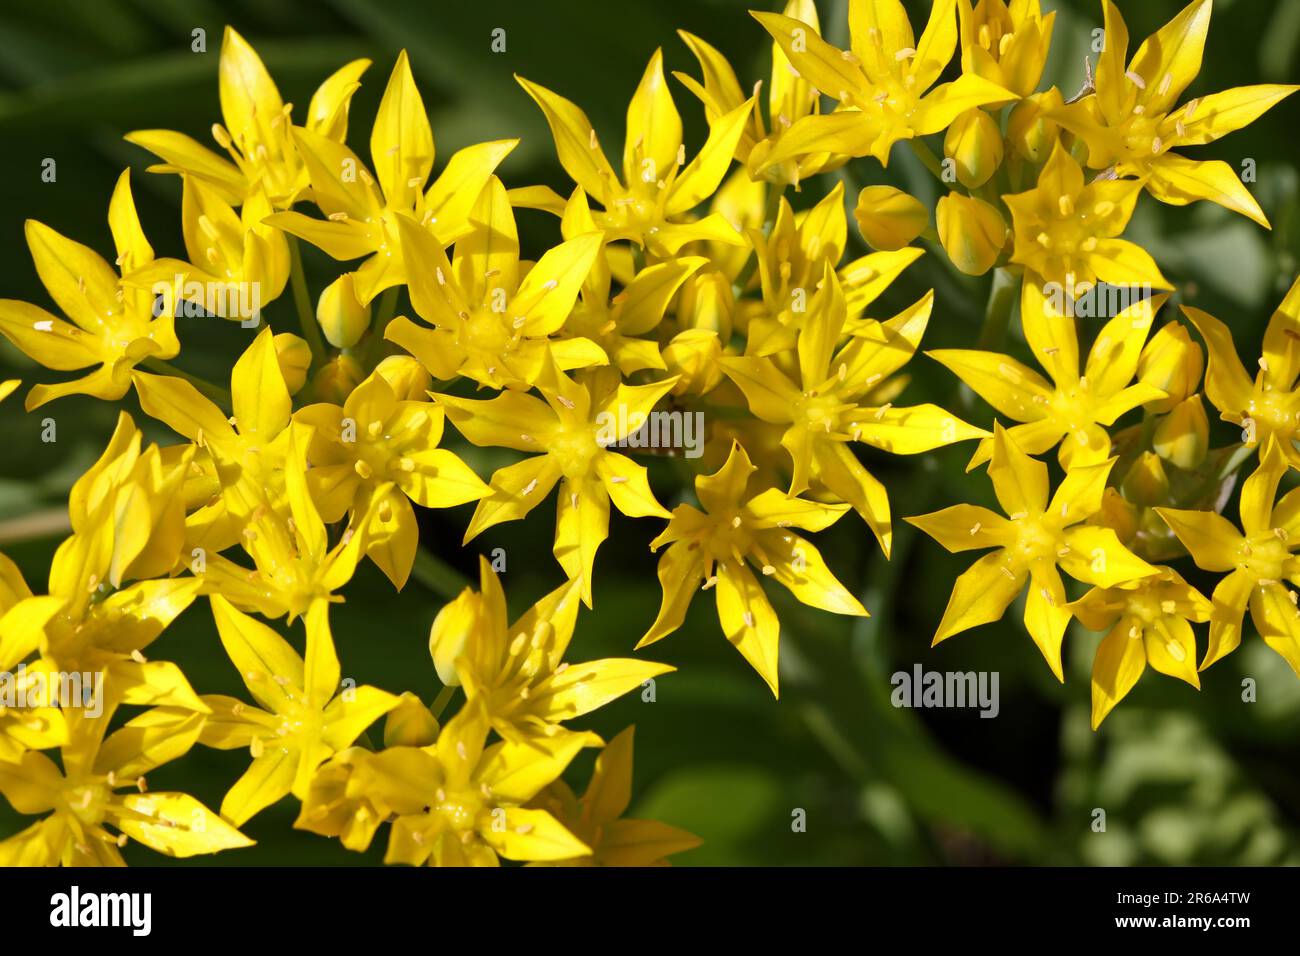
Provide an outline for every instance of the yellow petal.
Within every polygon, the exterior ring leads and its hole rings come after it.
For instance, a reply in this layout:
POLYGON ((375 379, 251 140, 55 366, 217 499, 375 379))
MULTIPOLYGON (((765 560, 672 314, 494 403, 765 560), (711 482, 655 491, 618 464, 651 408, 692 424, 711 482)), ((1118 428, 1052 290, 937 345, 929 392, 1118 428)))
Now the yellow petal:
POLYGON ((1157 569, 1130 552, 1119 540, 1113 529, 1099 526, 1079 525, 1065 531, 1063 536, 1068 552, 1057 557, 1062 570, 1078 580, 1101 587, 1111 587, 1157 573, 1157 569))
POLYGON ((682 171, 672 186, 665 205, 667 215, 676 215, 689 211, 713 194, 721 183, 729 167, 753 105, 752 98, 710 124, 709 136, 699 153, 682 171))
POLYGON ((157 851, 176 858, 181 858, 254 845, 252 841, 188 794, 160 792, 128 795, 122 798, 122 805, 131 815, 119 815, 114 824, 127 836, 157 851))
POLYGON ((399 54, 378 109, 370 140, 371 155, 387 204, 393 208, 405 210, 412 208, 432 169, 434 158, 434 139, 422 99, 411 72, 407 54, 404 49, 399 54))
POLYGON ((276 713, 287 712, 296 696, 301 693, 304 677, 303 662, 287 641, 269 627, 237 609, 221 595, 211 595, 212 611, 223 646, 249 691, 260 704, 276 713))
POLYGON ((569 176, 591 196, 606 206, 618 180, 603 151, 600 147, 593 128, 585 113, 571 101, 516 75, 516 79, 543 111, 555 142, 559 161, 569 176))
POLYGON ((989 433, 966 423, 936 405, 925 404, 911 407, 884 407, 877 409, 864 409, 856 424, 859 429, 858 439, 867 444, 894 454, 917 454, 960 441, 988 436, 989 433))
POLYGON ((1138 98, 1154 115, 1167 112, 1200 71, 1203 51, 1211 14, 1212 0, 1194 0, 1177 15, 1142 43, 1130 63, 1129 71, 1143 77, 1144 83, 1138 98))
POLYGON ((1132 619, 1122 617, 1109 632, 1098 647, 1092 669, 1092 727, 1095 731, 1109 713, 1135 686, 1146 666, 1146 654, 1141 629, 1132 619), (1139 631, 1135 638, 1130 632, 1135 628, 1139 631))
POLYGON ((718 615, 724 632, 729 640, 767 683, 775 697, 779 697, 778 678, 778 656, 779 622, 760 586, 750 571, 742 565, 730 563, 724 568, 720 567, 716 586, 718 615))
POLYGON ((1009 434, 995 423, 992 456, 988 469, 998 501, 1008 515, 1023 513, 1039 516, 1048 504, 1048 479, 1046 464, 1024 453, 1009 434))
POLYGON ((924 515, 905 518, 907 522, 917 527, 934 539, 951 553, 993 547, 1007 547, 1014 542, 1016 535, 1008 519, 986 508, 965 504, 958 504, 924 515))
POLYGON ((1154 509, 1171 529, 1191 555, 1198 566, 1205 570, 1222 572, 1236 569, 1238 562, 1238 547, 1243 535, 1228 520, 1214 512, 1165 508, 1154 509))
POLYGON ((1181 206, 1199 200, 1208 200, 1247 217, 1266 228, 1272 228, 1261 208, 1242 182, 1233 168, 1223 161, 1194 161, 1173 153, 1165 153, 1152 165, 1146 185, 1153 196, 1163 202, 1181 206))
POLYGON ((1028 572, 1010 567, 1005 551, 999 550, 983 556, 957 578, 932 644, 936 645, 947 638, 971 628, 998 620, 1023 588, 1028 572))
POLYGON ((231 377, 231 392, 236 425, 241 435, 255 436, 268 443, 288 425, 292 407, 292 401, 279 366, 271 329, 266 326, 236 362, 231 377))
POLYGON ((473 205, 499 164, 515 147, 519 141, 514 139, 475 144, 461 149, 454 153, 444 169, 430 186, 424 198, 424 209, 433 217, 430 226, 434 234, 444 243, 449 243, 469 229, 468 218, 473 205))
POLYGON ((1200 97, 1185 109, 1174 111, 1161 126, 1162 135, 1172 139, 1171 133, 1177 135, 1177 126, 1182 125, 1182 132, 1176 139, 1177 145, 1201 145, 1215 140, 1228 133, 1248 125, 1281 100, 1295 92, 1298 87, 1293 85, 1274 85, 1268 84, 1239 87, 1200 97))
POLYGON ((1196 327, 1205 341, 1208 355, 1208 362, 1205 375, 1205 390, 1212 403, 1221 411, 1228 420, 1239 421, 1251 404, 1254 388, 1252 380, 1242 365, 1227 326, 1204 311, 1188 306, 1182 306, 1183 311, 1196 327))

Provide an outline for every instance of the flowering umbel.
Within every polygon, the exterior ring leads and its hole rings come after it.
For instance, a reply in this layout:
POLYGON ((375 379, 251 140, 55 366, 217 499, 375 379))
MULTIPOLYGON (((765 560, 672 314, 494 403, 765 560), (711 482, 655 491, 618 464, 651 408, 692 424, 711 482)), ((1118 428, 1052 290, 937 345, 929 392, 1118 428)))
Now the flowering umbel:
MULTIPOLYGON (((33 219, 25 240, 52 307, 0 299, 0 334, 33 362, 25 406, 0 405, 18 428, 53 426, 25 413, 68 397, 137 402, 148 423, 121 410, 67 487, 67 521, 41 585, 0 554, 0 665, 25 693, 60 672, 95 674, 99 694, 0 703, 0 792, 31 824, 0 842, 0 863, 120 865, 129 842, 178 858, 251 846, 239 828, 276 804, 293 804, 296 827, 360 853, 385 829, 385 862, 412 865, 662 865, 701 841, 633 800, 633 729, 609 728, 606 705, 671 686, 678 668, 632 653, 691 627, 696 599, 773 695, 806 692, 805 631, 832 642, 875 608, 882 562, 930 561, 930 543, 894 537, 893 508, 950 552, 983 551, 933 610, 934 644, 1014 613, 1059 681, 1072 674, 1063 643, 1097 640, 1091 670, 1093 728, 1133 692, 1147 667, 1194 686, 1251 628, 1300 675, 1300 489, 1300 279, 1286 293, 1255 348, 1247 322, 1197 308, 1196 256, 1166 257, 1140 204, 1211 201, 1267 226, 1263 208, 1229 166, 1181 154, 1251 122, 1296 88, 1254 85, 1184 100, 1201 66, 1212 3, 1196 0, 1129 55, 1119 8, 1103 0, 1100 57, 1074 96, 1042 81, 1057 20, 1038 0, 933 0, 919 36, 900 0, 848 0, 846 50, 827 42, 814 0, 790 0, 743 23, 772 50, 763 85, 748 88, 709 38, 680 33, 699 70, 669 76, 656 49, 629 98, 620 157, 610 152, 580 106, 534 79, 516 78, 547 124, 568 188, 510 184, 513 138, 468 144, 441 161, 413 58, 398 52, 361 150, 348 114, 369 60, 342 64, 300 110, 286 102, 252 45, 227 28, 218 65, 217 151, 172 130, 131 132, 180 203, 166 256, 145 237, 126 170, 108 201, 113 260, 33 219), (150 792, 146 775, 198 747, 241 751, 217 815, 181 791, 150 792), (218 693, 177 664, 180 629, 191 647, 230 664, 239 696, 218 693), (429 663, 385 680, 371 670, 380 640, 428 642, 429 663), (1002 512, 955 499, 947 462, 984 470, 1002 512), (619 614, 624 651, 585 648, 590 616, 619 614), (644 546, 640 599, 608 567, 644 546), (539 519, 559 567, 512 543, 539 519), (201 345, 177 318, 220 319, 221 345, 201 345), (960 297, 988 294, 981 331, 960 321, 960 297), (257 290, 256 307, 208 296, 210 288, 257 290), (928 264, 946 271, 938 290, 918 285, 928 264), (705 123, 698 138, 678 108, 687 103, 705 123), (385 611, 363 628, 375 587, 385 611), (1193 566, 1218 581, 1202 596, 1193 566), (554 494, 554 520, 532 514, 554 494), (85 375, 46 383, 43 369, 85 375)), ((22 385, 2 378, 0 403, 22 385)))

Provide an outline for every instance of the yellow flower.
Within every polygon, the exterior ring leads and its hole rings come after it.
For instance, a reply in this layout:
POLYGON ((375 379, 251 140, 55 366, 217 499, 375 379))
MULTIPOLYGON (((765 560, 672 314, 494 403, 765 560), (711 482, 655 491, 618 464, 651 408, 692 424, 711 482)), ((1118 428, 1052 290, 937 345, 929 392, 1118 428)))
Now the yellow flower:
POLYGON ((967 275, 982 275, 994 266, 1002 255, 1009 232, 1004 219, 996 207, 978 198, 965 196, 958 193, 949 193, 938 200, 936 207, 936 225, 940 241, 954 266, 967 275))
POLYGON ((1110 0, 1103 0, 1106 44, 1096 68, 1095 93, 1076 104, 1052 111, 1051 117, 1086 142, 1089 168, 1114 169, 1116 176, 1138 176, 1142 185, 1158 200, 1177 206, 1204 199, 1246 216, 1268 228, 1267 218, 1228 162, 1191 160, 1170 150, 1180 147, 1204 145, 1247 125, 1299 87, 1286 85, 1260 85, 1235 88, 1190 100, 1179 108, 1178 99, 1199 73, 1213 0, 1195 0, 1142 44, 1127 65, 1128 30, 1118 9, 1110 0))
POLYGON ((306 474, 312 498, 327 525, 340 520, 349 512, 373 515, 367 533, 367 552, 399 590, 404 586, 418 550, 419 529, 412 503, 429 508, 451 507, 482 498, 490 490, 455 453, 438 447, 444 429, 444 409, 428 401, 399 401, 388 381, 376 370, 351 393, 342 406, 330 404, 309 405, 296 413, 295 420, 312 426, 313 433, 307 455, 312 466, 306 474))
POLYGON ((857 157, 871 155, 885 165, 894 142, 940 132, 967 110, 1016 100, 1016 94, 974 73, 963 72, 956 80, 931 88, 950 61, 959 41, 954 15, 955 0, 936 0, 923 34, 917 42, 901 0, 852 0, 849 6, 850 51, 842 51, 823 40, 813 25, 787 16, 750 11, 778 43, 798 73, 822 93, 840 102, 837 111, 828 115, 810 115, 796 122, 767 157, 769 165, 812 152, 828 152, 857 157))
POLYGON ((204 722, 203 714, 155 708, 128 721, 105 739, 112 712, 108 704, 99 718, 78 711, 69 712, 69 739, 61 750, 62 769, 39 751, 26 752, 19 763, 0 762, 0 790, 19 814, 49 814, 0 844, 0 864, 7 866, 124 866, 119 848, 131 838, 158 852, 180 858, 248 846, 254 843, 187 793, 147 791, 144 774, 187 753, 197 740, 204 722))
POLYGON ((628 517, 669 517, 649 487, 645 467, 611 448, 643 426, 656 403, 672 389, 675 379, 635 387, 605 378, 580 385, 553 366, 538 388, 545 400, 509 390, 490 400, 475 400, 437 395, 451 421, 475 446, 511 448, 531 456, 496 471, 490 479, 491 494, 480 500, 464 537, 467 542, 495 524, 524 517, 560 483, 553 553, 570 579, 580 579, 583 602, 591 606, 592 572, 596 551, 608 535, 610 503, 628 517))
POLYGON ((525 275, 521 265, 514 216, 503 184, 492 176, 469 216, 471 231, 456 242, 454 259, 450 260, 435 236, 408 217, 397 217, 408 255, 419 265, 407 278, 414 311, 434 327, 428 329, 400 316, 389 324, 384 335, 421 361, 434 377, 446 381, 462 375, 490 388, 528 389, 541 374, 550 355, 564 370, 608 363, 607 355, 594 343, 577 335, 563 340, 550 338, 562 330, 583 284, 602 250, 600 232, 590 232, 570 239, 547 251, 525 275))
POLYGON ((1079 581, 1108 589, 1158 572, 1123 546, 1112 529, 1087 523, 1100 510, 1107 478, 1115 459, 1069 469, 1049 502, 1047 466, 1023 452, 1007 431, 995 424, 992 457, 988 470, 998 501, 1009 517, 963 503, 907 520, 952 552, 995 547, 958 578, 933 641, 934 645, 967 629, 998 620, 1028 583, 1024 625, 1058 680, 1062 680, 1061 645, 1071 614, 1058 568, 1079 581))
POLYGON ((281 295, 290 275, 290 252, 282 232, 264 222, 273 210, 261 184, 252 186, 239 213, 214 189, 200 179, 185 174, 182 201, 182 230, 189 262, 171 258, 159 259, 123 275, 126 282, 151 292, 170 285, 169 295, 176 301, 188 300, 211 314, 256 325, 264 307, 281 295))
MULTIPOLYGON (((755 181, 764 180, 780 186, 787 184, 798 186, 803 180, 842 165, 846 158, 824 152, 806 153, 789 157, 780 164, 769 164, 768 157, 779 145, 784 134, 800 119, 820 112, 819 96, 809 82, 793 69, 778 43, 772 45, 772 66, 768 96, 769 122, 765 125, 761 109, 754 109, 742 133, 736 152, 736 159, 746 166, 748 175, 755 181)), ((673 74, 703 102, 710 125, 743 105, 745 98, 735 72, 722 54, 707 42, 685 31, 679 33, 698 61, 702 72, 702 82, 678 71, 673 74)), ((804 22, 816 30, 820 27, 814 0, 787 0, 783 15, 804 22)))
POLYGON ((1209 621, 1213 605, 1170 568, 1159 568, 1157 573, 1114 588, 1094 588, 1069 607, 1084 626, 1094 632, 1107 631, 1095 654, 1092 675, 1092 727, 1095 731, 1107 715, 1136 684, 1148 663, 1158 672, 1181 679, 1199 689, 1200 685, 1195 663, 1196 657, 1195 637, 1189 622, 1209 621))
POLYGON ((996 121, 986 112, 980 109, 974 109, 962 114, 949 126, 944 138, 944 155, 953 161, 958 182, 970 189, 975 189, 987 182, 997 170, 1003 160, 1003 141, 1001 131, 996 121))
POLYGON ((202 448, 217 464, 223 491, 217 499, 190 517, 188 524, 188 543, 212 552, 222 551, 237 541, 251 510, 241 510, 244 499, 280 501, 283 491, 283 471, 293 402, 280 367, 272 330, 265 326, 233 366, 230 379, 233 413, 232 418, 183 378, 137 372, 132 377, 144 412, 169 426, 172 430, 202 448), (241 494, 234 494, 230 489, 243 487, 241 494))
POLYGON ((385 863, 447 866, 496 866, 500 857, 523 861, 551 861, 589 855, 591 850, 545 810, 525 807, 541 790, 558 778, 584 743, 579 735, 535 738, 525 742, 503 741, 485 749, 489 723, 483 700, 469 701, 443 729, 436 744, 421 751, 395 747, 372 758, 376 763, 397 752, 406 765, 401 774, 386 775, 380 798, 398 814, 392 825, 385 863))
POLYGON ((316 318, 326 339, 336 349, 350 349, 359 342, 369 328, 371 317, 371 307, 359 301, 356 294, 354 273, 344 273, 322 291, 318 299, 316 318))
POLYGON ((886 323, 868 321, 837 350, 847 318, 846 299, 834 272, 827 263, 818 292, 810 298, 797 345, 798 385, 769 358, 752 356, 723 358, 723 370, 745 395, 750 411, 760 420, 785 427, 781 442, 790 457, 790 496, 798 495, 814 484, 850 504, 869 525, 887 556, 891 540, 889 503, 884 486, 859 462, 848 443, 860 441, 893 454, 916 454, 958 441, 987 435, 933 404, 904 407, 863 405, 873 389, 910 359, 926 327, 933 303, 933 292, 886 323))
POLYGON ((1208 357, 1205 379, 1205 393, 1224 420, 1242 426, 1241 440, 1247 445, 1263 447, 1271 436, 1276 438, 1279 450, 1294 467, 1300 467, 1300 451, 1295 447, 1300 435, 1300 330, 1300 278, 1297 279, 1271 317, 1264 333, 1258 369, 1253 378, 1241 363, 1226 325, 1202 310, 1187 306, 1181 307, 1205 340, 1208 357))
POLYGON ((1176 322, 1169 322, 1160 328, 1143 347, 1137 370, 1137 379, 1164 391, 1169 397, 1146 404, 1153 413, 1165 413, 1195 393, 1199 387, 1204 366, 1204 354, 1199 346, 1191 340, 1185 326, 1176 322))
POLYGON ((736 442, 725 465, 712 475, 696 477, 695 490, 704 511, 687 504, 677 505, 665 530, 650 544, 653 550, 669 545, 659 562, 658 575, 663 595, 658 617, 636 647, 646 647, 679 629, 697 590, 716 588, 718 615, 724 634, 766 682, 777 697, 779 621, 755 576, 746 566, 746 561, 787 588, 802 603, 835 613, 867 616, 862 604, 833 576, 815 546, 788 529, 825 530, 847 510, 847 505, 833 505, 792 497, 772 488, 750 497, 746 492, 755 469, 744 449, 736 442))
MULTIPOLYGON (((612 273, 607 249, 599 248, 581 288, 580 299, 560 329, 563 339, 561 343, 552 342, 552 352, 577 349, 589 351, 594 362, 598 355, 592 344, 625 376, 647 369, 666 370, 657 340, 649 336, 662 324, 667 309, 689 278, 710 262, 702 256, 684 256, 646 266, 625 282, 622 289, 611 298, 612 273)), ((571 241, 599 232, 583 191, 576 187, 564 211, 561 225, 564 238, 571 241)), ((720 272, 712 271, 709 276, 730 295, 730 283, 720 272)), ((574 363, 565 361, 560 366, 569 368, 574 363)))
POLYGON ((1136 179, 1097 179, 1085 185, 1082 169, 1059 141, 1041 172, 1035 189, 1002 197, 1012 215, 1015 245, 1011 260, 1040 275, 1047 282, 1082 288, 1098 280, 1115 285, 1145 285, 1163 289, 1172 288, 1148 253, 1134 243, 1118 238, 1128 223, 1143 183, 1136 179))
POLYGON ((632 786, 634 728, 629 727, 612 739, 599 756, 586 791, 579 799, 563 780, 557 780, 535 798, 530 805, 548 811, 579 839, 591 848, 591 854, 537 865, 573 866, 632 867, 669 865, 666 857, 695 848, 703 842, 688 832, 658 821, 622 818, 631 800, 632 786))
POLYGON ((219 594, 211 596, 212 611, 223 646, 247 689, 261 707, 249 706, 234 698, 210 694, 203 699, 213 712, 199 734, 199 742, 219 749, 249 748, 253 762, 222 800, 221 815, 238 826, 289 793, 305 798, 315 769, 332 755, 349 747, 369 726, 398 703, 397 697, 367 685, 340 687, 341 671, 328 619, 328 602, 315 601, 305 615, 306 653, 302 658, 283 637, 261 622, 243 613, 219 594))
MULTIPOLYGON (((509 625, 504 594, 499 580, 486 559, 480 557, 480 590, 476 593, 468 588, 439 614, 430 636, 431 652, 442 673, 450 662, 469 700, 483 699, 490 724, 504 739, 522 741, 565 734, 560 722, 584 715, 642 685, 647 680, 675 670, 670 666, 631 659, 605 659, 572 664, 562 661, 573 634, 578 608, 578 581, 570 581, 538 601, 523 617, 509 625)), ((589 744, 601 742, 593 733, 577 734, 589 744)))
MULTIPOLYGON (((164 159, 163 164, 150 167, 150 172, 179 173, 204 181, 229 205, 239 206, 260 187, 278 210, 290 208, 308 188, 308 173, 291 134, 290 104, 285 104, 258 54, 232 27, 225 27, 219 66, 220 103, 225 125, 213 124, 212 137, 230 157, 229 161, 185 134, 167 130, 143 130, 130 133, 124 138, 164 159)), ((335 72, 315 92, 307 110, 307 129, 341 144, 346 136, 349 104, 371 60, 358 58, 335 72)))
POLYGON ((1158 422, 1152 437, 1152 447, 1160 457, 1186 470, 1194 469, 1202 463, 1208 451, 1209 423, 1200 396, 1194 395, 1180 403, 1158 422))
POLYGON ((892 186, 879 185, 864 187, 859 194, 854 215, 864 239, 871 248, 878 251, 895 251, 908 245, 924 231, 929 221, 929 213, 921 202, 908 194, 892 186))
POLYGON ((628 107, 621 179, 611 166, 585 113, 576 104, 541 86, 517 76, 518 82, 543 111, 553 136, 560 163, 572 179, 603 208, 593 215, 606 241, 628 240, 664 259, 675 255, 687 241, 709 240, 740 245, 743 240, 718 212, 692 222, 687 215, 716 191, 728 169, 743 134, 754 102, 752 98, 709 120, 709 137, 698 155, 687 164, 681 122, 663 73, 661 51, 656 49, 628 107))
POLYGON ((339 261, 369 256, 354 272, 355 292, 361 302, 367 304, 380 293, 408 281, 405 235, 399 227, 399 218, 412 217, 419 231, 446 245, 470 230, 469 214, 492 173, 517 144, 517 140, 494 141, 466 147, 453 154, 440 175, 425 189, 435 158, 434 140, 427 114, 404 51, 399 56, 383 95, 371 134, 370 147, 378 182, 357 155, 341 141, 309 128, 294 127, 293 134, 309 175, 313 201, 326 216, 323 221, 291 210, 270 216, 266 222, 314 245, 339 261))
MULTIPOLYGON (((34 220, 27 220, 25 234, 38 274, 49 295, 72 322, 66 322, 36 306, 16 300, 0 300, 0 333, 22 351, 46 367, 62 371, 100 366, 85 377, 56 385, 34 385, 27 395, 26 406, 29 411, 63 395, 83 394, 110 401, 121 399, 129 389, 133 366, 148 358, 170 359, 181 349, 174 332, 173 302, 163 299, 161 313, 156 315, 153 292, 125 283, 107 262, 92 250, 34 220)), ((114 239, 120 273, 124 275, 153 261, 154 252, 143 233, 132 196, 128 169, 119 176, 109 207, 108 220, 114 239)))
MULTIPOLYGON (((1017 445, 1028 455, 1039 455, 1059 445, 1058 456, 1063 468, 1100 462, 1110 456, 1111 440, 1106 428, 1127 412, 1147 402, 1163 398, 1165 393, 1152 385, 1133 380, 1148 329, 1166 296, 1140 300, 1109 320, 1095 338, 1080 376, 1076 319, 1056 311, 1033 275, 1025 274, 1021 299, 1022 326, 1031 349, 1051 381, 1008 355, 976 350, 934 350, 926 353, 950 369, 1000 413, 1020 423, 1009 430, 1017 445)), ((993 444, 986 438, 971 460, 970 468, 989 460, 993 444)))
MULTIPOLYGON (((239 607, 254 609, 271 619, 288 614, 289 621, 306 614, 312 604, 320 600, 339 601, 334 593, 349 581, 369 544, 367 533, 393 485, 380 485, 364 512, 354 511, 352 520, 333 547, 329 545, 327 529, 312 498, 307 476, 307 452, 314 431, 309 425, 294 422, 288 431, 288 450, 284 475, 286 508, 250 479, 226 485, 221 495, 230 502, 230 513, 241 515, 240 543, 256 565, 254 570, 245 569, 222 554, 206 554, 202 573, 204 593, 222 595, 239 607)), ((215 447, 211 451, 220 472, 232 473, 237 466, 215 447)))
POLYGON ((1300 489, 1292 490, 1275 502, 1278 486, 1289 466, 1275 439, 1269 437, 1258 470, 1243 483, 1239 511, 1242 531, 1216 512, 1160 508, 1156 509, 1191 555, 1197 566, 1207 571, 1228 572, 1211 594, 1214 606, 1206 655, 1199 668, 1203 670, 1234 650, 1240 644, 1242 621, 1248 605, 1256 628, 1267 645, 1280 654, 1300 677, 1300 613, 1297 609, 1295 594, 1284 582, 1300 582, 1300 559, 1291 553, 1300 543, 1300 489))
POLYGON ((0 552, 0 671, 9 676, 25 705, 10 704, 0 710, 0 762, 20 762, 24 751, 60 746, 67 742, 67 724, 58 706, 32 706, 37 700, 31 692, 47 675, 33 673, 37 668, 28 668, 20 675, 17 668, 38 644, 45 625, 59 610, 61 602, 55 597, 34 598, 16 564, 0 552))
POLYGON ((1035 91, 1047 60, 1055 17, 1055 11, 1043 16, 1039 0, 991 0, 979 0, 972 9, 971 0, 960 0, 958 7, 962 68, 965 73, 973 73, 1013 92, 1020 97, 1027 97, 1035 91))

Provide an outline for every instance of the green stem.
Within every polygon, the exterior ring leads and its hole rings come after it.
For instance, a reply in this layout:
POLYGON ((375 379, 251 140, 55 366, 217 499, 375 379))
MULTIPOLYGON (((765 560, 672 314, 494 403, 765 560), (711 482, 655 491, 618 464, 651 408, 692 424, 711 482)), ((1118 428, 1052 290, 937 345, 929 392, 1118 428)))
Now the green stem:
POLYGON ((232 408, 232 400, 230 392, 224 388, 180 369, 168 362, 157 358, 151 357, 143 360, 142 365, 160 374, 181 378, 191 384, 206 397, 228 411, 232 408))
POLYGON ((440 720, 442 715, 458 688, 452 685, 446 685, 439 692, 430 705, 430 710, 436 720, 440 720))
POLYGON ((296 237, 286 233, 291 257, 291 273, 290 280, 295 304, 302 333, 310 348, 313 359, 313 366, 323 363, 326 357, 326 348, 319 326, 315 318, 305 277, 299 243, 296 237))
POLYGON ((423 547, 417 549, 411 576, 427 589, 448 600, 453 600, 467 587, 471 586, 470 580, 463 574, 423 547))
POLYGON ((946 183, 942 164, 933 151, 921 139, 913 138, 907 141, 916 156, 931 173, 942 182, 946 183))
POLYGON ((1004 341, 1016 300, 1020 284, 1015 275, 1005 268, 999 267, 994 271, 984 321, 977 342, 977 349, 989 351, 998 349, 1004 341))
POLYGON ((377 364, 378 354, 382 347, 386 327, 392 319, 396 311, 400 288, 395 286, 385 291, 381 297, 373 318, 365 355, 367 368, 372 368, 377 364))

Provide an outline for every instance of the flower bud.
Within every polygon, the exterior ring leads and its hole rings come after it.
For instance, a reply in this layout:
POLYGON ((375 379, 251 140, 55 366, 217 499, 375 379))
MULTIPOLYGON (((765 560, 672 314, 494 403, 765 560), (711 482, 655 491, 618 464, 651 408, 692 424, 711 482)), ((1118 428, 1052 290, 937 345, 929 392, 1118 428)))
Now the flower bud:
POLYGON ((409 355, 392 355, 381 360, 375 370, 382 376, 392 389, 399 401, 420 401, 428 399, 426 393, 432 384, 432 377, 419 361, 409 355))
POLYGON ((341 405, 361 381, 364 377, 363 369, 356 359, 348 355, 340 354, 323 365, 313 378, 312 387, 318 400, 341 405))
POLYGON ((1053 89, 1024 98, 1013 107, 1007 121, 1006 140, 1012 150, 1021 157, 1033 163, 1044 162, 1051 153, 1059 137, 1059 125, 1044 115, 1047 111, 1063 108, 1063 103, 1059 91, 1053 89))
POLYGON ((894 251, 908 245, 924 231, 929 222, 928 212, 920 201, 895 187, 884 185, 875 185, 862 188, 853 214, 864 238, 870 247, 878 251, 894 251))
POLYGON ((998 260, 1007 239, 1008 229, 999 211, 985 201, 951 192, 939 200, 936 209, 936 219, 940 241, 955 266, 968 275, 980 275, 988 271, 998 260))
POLYGON ((356 345, 368 329, 370 322, 370 306, 361 304, 355 293, 354 273, 344 273, 320 293, 316 314, 318 322, 327 341, 335 348, 346 349, 356 345))
POLYGON ((963 113, 948 128, 944 141, 944 155, 954 162, 957 179, 963 186, 971 189, 979 187, 989 180, 1002 162, 1003 154, 1002 135, 996 122, 984 110, 976 108, 963 113))
POLYGON ((445 686, 458 686, 460 682, 456 664, 467 643, 478 629, 483 598, 468 587, 454 600, 442 608, 436 617, 431 628, 429 640, 429 650, 439 678, 445 686))
POLYGON ((1141 351, 1138 367, 1138 381, 1161 389, 1168 393, 1168 398, 1147 403, 1147 408, 1156 413, 1168 412, 1195 392, 1199 385, 1204 364, 1204 357, 1200 346, 1191 340, 1185 327, 1179 323, 1172 322, 1160 328, 1141 351))
POLYGON ((398 705, 387 713, 384 728, 384 747, 403 746, 424 747, 435 742, 439 732, 439 723, 432 713, 415 694, 408 691, 401 694, 398 705))
POLYGON ((1114 487, 1108 487, 1103 491, 1101 508, 1092 521, 1102 526, 1111 528, 1124 545, 1129 545, 1137 535, 1139 527, 1139 511, 1131 502, 1124 499, 1114 487))
POLYGON ((274 335, 273 340, 279 366, 290 395, 295 395, 303 388, 312 360, 310 347, 304 339, 297 335, 285 332, 274 335))
POLYGON ((1182 469, 1189 470, 1196 468, 1204 461, 1208 448, 1209 422, 1199 393, 1186 399, 1173 408, 1156 426, 1153 439, 1153 448, 1160 457, 1182 469))
POLYGON ((1160 457, 1150 452, 1143 452, 1131 466, 1121 482, 1121 486, 1124 496, 1136 505, 1147 507, 1166 503, 1169 492, 1169 482, 1160 457))
POLYGON ((682 284, 678 299, 677 318, 682 328, 713 331, 724 339, 730 339, 732 330, 732 317, 736 302, 730 282, 722 272, 714 270, 693 274, 682 284))
POLYGON ((722 347, 716 332, 706 329, 688 329, 677 334, 663 351, 663 357, 670 374, 678 375, 679 379, 671 392, 675 395, 690 394, 702 395, 716 388, 723 378, 721 365, 722 347))

